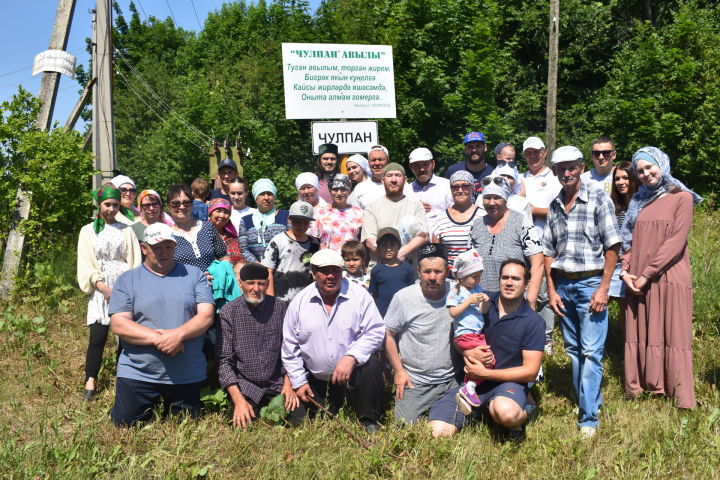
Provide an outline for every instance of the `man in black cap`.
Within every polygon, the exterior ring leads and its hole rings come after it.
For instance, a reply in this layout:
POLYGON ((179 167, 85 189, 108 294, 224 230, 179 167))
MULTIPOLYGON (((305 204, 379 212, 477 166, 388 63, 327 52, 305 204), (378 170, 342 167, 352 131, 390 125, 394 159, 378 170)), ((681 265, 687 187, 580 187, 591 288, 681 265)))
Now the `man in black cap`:
POLYGON ((268 404, 271 399, 279 394, 285 394, 285 409, 291 412, 290 423, 297 423, 304 415, 304 410, 292 388, 288 377, 283 373, 281 354, 283 321, 287 308, 287 303, 275 297, 264 294, 268 288, 269 270, 259 263, 247 263, 240 271, 242 296, 225 305, 220 312, 220 333, 218 341, 218 373, 221 386, 229 395, 231 400, 230 413, 234 426, 245 428, 257 417, 260 408, 268 404))
POLYGON ((319 184, 318 189, 319 197, 329 204, 333 203, 329 188, 329 184, 333 175, 338 172, 338 146, 331 143, 327 143, 319 146, 318 150, 319 152, 317 161, 316 172, 319 184))
POLYGON ((451 344, 453 320, 446 306, 447 287, 446 280, 448 271, 446 250, 441 244, 431 243, 421 247, 418 252, 418 271, 419 282, 403 289, 394 295, 384 319, 386 326, 386 337, 385 346, 387 357, 393 369, 396 401, 395 410, 395 420, 411 423, 416 421, 429 410, 432 405, 450 390, 459 386, 456 378, 460 365, 459 357, 451 344))
POLYGON ((219 180, 221 184, 220 188, 212 190, 207 201, 217 198, 223 198, 232 203, 229 193, 229 186, 238 176, 238 171, 236 163, 232 159, 226 158, 218 164, 217 180, 219 180))

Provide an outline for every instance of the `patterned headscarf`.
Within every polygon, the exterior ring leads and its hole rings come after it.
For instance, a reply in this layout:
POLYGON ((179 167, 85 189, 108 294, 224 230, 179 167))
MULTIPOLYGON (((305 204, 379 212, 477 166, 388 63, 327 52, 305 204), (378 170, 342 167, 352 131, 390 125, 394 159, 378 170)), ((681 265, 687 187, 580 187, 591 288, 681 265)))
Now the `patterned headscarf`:
MULTIPOLYGON (((209 202, 208 209, 208 217, 210 217, 211 213, 215 210, 220 208, 224 209, 230 214, 232 210, 232 206, 230 202, 223 198, 215 198, 209 202)), ((228 216, 228 221, 223 229, 226 233, 232 237, 238 237, 238 234, 231 221, 230 223, 228 216)))
MULTIPOLYGON (((108 183, 98 189, 91 192, 92 198, 99 204, 106 200, 110 199, 121 200, 121 192, 113 185, 108 183)), ((97 215, 93 222, 93 229, 96 234, 98 234, 105 228, 105 220, 102 218, 99 209, 97 215)), ((122 213, 132 220, 134 217, 130 210, 120 205, 120 212, 122 213)))
MULTIPOLYGON (((152 196, 156 198, 160 205, 161 209, 163 205, 162 198, 159 193, 151 189, 147 189, 142 191, 138 195, 137 202, 138 208, 142 214, 142 200, 148 196, 152 196)), ((163 210, 161 213, 161 221, 167 225, 172 227, 175 224, 171 217, 163 210)))
POLYGON ((648 146, 642 148, 635 153, 632 159, 632 168, 636 173, 638 161, 644 160, 656 165, 661 169, 661 178, 655 186, 651 187, 642 184, 634 195, 628 207, 627 213, 621 229, 621 236, 623 244, 623 252, 630 250, 635 223, 642 209, 662 194, 677 189, 688 192, 692 195, 694 206, 704 200, 703 198, 688 188, 681 182, 670 175, 670 160, 667 154, 655 147, 648 146))
POLYGON ((471 203, 474 205, 476 198, 474 187, 475 180, 472 174, 465 170, 459 170, 452 174, 449 180, 451 185, 457 182, 463 181, 468 183, 472 189, 470 189, 471 203))

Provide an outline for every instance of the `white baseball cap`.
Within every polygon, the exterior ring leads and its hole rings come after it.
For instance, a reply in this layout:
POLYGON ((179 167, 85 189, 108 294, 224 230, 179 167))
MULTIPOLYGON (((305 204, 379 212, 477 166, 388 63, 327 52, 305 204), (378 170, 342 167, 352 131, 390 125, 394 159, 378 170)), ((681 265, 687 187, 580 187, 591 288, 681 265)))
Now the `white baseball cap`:
POLYGON ((415 162, 424 161, 428 161, 433 160, 433 156, 430 150, 423 147, 414 149, 409 156, 409 163, 411 164, 415 162))
POLYGON ((523 144, 523 152, 528 149, 536 149, 538 150, 546 148, 544 142, 540 138, 535 136, 531 136, 526 139, 523 144))
POLYGON ((143 242, 150 245, 154 245, 167 240, 177 243, 172 234, 173 232, 171 227, 161 222, 157 222, 150 225, 145 229, 143 237, 143 242))
POLYGON ((310 260, 311 265, 318 267, 333 266, 344 268, 344 260, 340 254, 336 251, 327 247, 326 249, 322 249, 313 254, 310 260))
POLYGON ((555 150, 552 155, 551 163, 554 164, 565 162, 581 160, 583 159, 583 154, 577 147, 573 146, 562 146, 555 150))

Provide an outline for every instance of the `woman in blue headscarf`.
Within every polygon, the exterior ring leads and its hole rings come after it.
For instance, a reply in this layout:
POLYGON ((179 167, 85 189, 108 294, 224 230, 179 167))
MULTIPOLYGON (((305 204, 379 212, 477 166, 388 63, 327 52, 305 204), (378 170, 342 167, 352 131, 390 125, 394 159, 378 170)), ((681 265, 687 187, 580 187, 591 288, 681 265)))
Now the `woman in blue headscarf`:
POLYGON ((275 203, 277 191, 276 187, 270 179, 261 178, 252 185, 252 193, 257 205, 257 210, 251 214, 243 217, 239 223, 238 238, 244 259, 248 262, 261 262, 269 241, 277 234, 284 232, 288 229, 288 210, 277 210, 275 203))
POLYGON ((687 239, 692 223, 693 206, 703 199, 670 175, 670 158, 656 147, 644 147, 633 155, 632 164, 641 185, 631 200, 621 231, 623 243, 622 269, 620 276, 627 286, 625 361, 625 391, 628 396, 636 396, 645 391, 674 397, 677 407, 693 409, 696 405, 692 367, 692 328, 693 292, 687 239))

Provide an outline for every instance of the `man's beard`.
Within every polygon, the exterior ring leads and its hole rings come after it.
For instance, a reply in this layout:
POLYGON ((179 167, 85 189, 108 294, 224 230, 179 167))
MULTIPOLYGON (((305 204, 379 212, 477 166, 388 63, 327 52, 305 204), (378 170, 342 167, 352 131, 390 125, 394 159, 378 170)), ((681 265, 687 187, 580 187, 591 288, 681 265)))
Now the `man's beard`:
POLYGON ((247 296, 245 298, 247 302, 248 303, 253 306, 257 306, 263 302, 265 298, 265 294, 262 294, 260 298, 251 297, 247 296))

